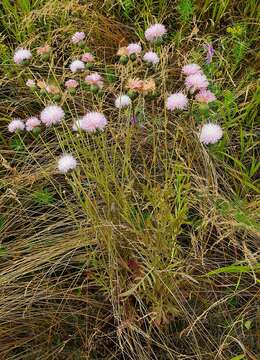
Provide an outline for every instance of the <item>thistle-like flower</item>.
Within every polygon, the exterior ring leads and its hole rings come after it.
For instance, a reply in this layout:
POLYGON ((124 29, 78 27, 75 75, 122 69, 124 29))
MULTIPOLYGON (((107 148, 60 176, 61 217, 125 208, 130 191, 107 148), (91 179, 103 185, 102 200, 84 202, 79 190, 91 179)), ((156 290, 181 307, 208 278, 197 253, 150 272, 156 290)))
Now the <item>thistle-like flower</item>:
POLYGON ((173 111, 176 109, 182 110, 187 108, 188 103, 188 99, 186 95, 181 92, 176 93, 172 94, 167 98, 166 103, 166 108, 171 111, 173 111))
POLYGON ((205 75, 200 73, 196 73, 196 74, 188 76, 185 81, 186 88, 192 93, 198 90, 206 89, 209 84, 209 83, 205 75))
POLYGON ((76 32, 72 35, 71 40, 71 41, 73 44, 77 44, 84 40, 85 36, 85 33, 83 32, 76 32))
POLYGON ((99 112, 89 112, 79 120, 78 121, 75 125, 74 129, 78 129, 79 128, 86 131, 91 133, 96 131, 99 130, 104 130, 104 129, 107 124, 107 120, 103 114, 99 112))
POLYGON ((60 123, 63 119, 65 115, 64 111, 63 110, 60 106, 54 105, 48 105, 50 106, 46 106, 44 110, 41 112, 40 116, 41 122, 45 124, 47 126, 51 126, 49 125, 60 123))
POLYGON ((127 52, 128 54, 126 55, 136 54, 140 54, 142 50, 141 45, 138 43, 130 43, 127 47, 127 52))
POLYGON ((203 125, 199 134, 199 138, 202 143, 207 145, 210 144, 214 144, 218 142, 222 137, 223 135, 223 131, 221 127, 217 124, 212 123, 208 123, 203 125))
POLYGON ((156 23, 158 24, 151 25, 145 32, 145 36, 146 40, 152 42, 157 40, 158 39, 162 38, 162 36, 166 34, 167 31, 164 25, 162 24, 156 23))
POLYGON ((97 86, 98 88, 102 88, 103 86, 103 80, 101 75, 96 72, 94 73, 93 73, 85 77, 85 81, 87 84, 97 86))
POLYGON ((78 72, 79 71, 83 71, 85 69, 85 65, 83 61, 79 60, 76 60, 72 61, 72 62, 69 67, 70 67, 70 70, 74 73, 78 72))
POLYGON ((82 56, 81 60, 84 62, 94 62, 94 57, 91 53, 87 52, 88 53, 84 53, 82 56))
POLYGON ((20 48, 15 51, 13 59, 16 64, 21 64, 25 62, 25 61, 29 61, 32 57, 32 55, 30 51, 28 49, 20 48))
POLYGON ((207 104, 211 102, 216 100, 216 96, 209 90, 202 89, 202 90, 198 91, 200 92, 196 94, 195 98, 198 102, 207 104))
POLYGON ((115 101, 115 106, 120 109, 123 108, 127 107, 132 104, 130 103, 132 102, 129 96, 125 95, 121 95, 117 97, 115 101))
POLYGON ((202 73, 201 67, 197 64, 193 63, 192 64, 188 64, 183 66, 182 69, 182 73, 186 75, 186 76, 193 75, 199 73, 199 74, 202 73))
POLYGON ((159 63, 159 58, 157 54, 155 52, 149 51, 144 54, 143 59, 144 61, 153 65, 155 65, 159 63))
POLYGON ((23 131, 25 129, 25 125, 23 121, 21 119, 17 118, 18 119, 14 119, 9 123, 8 128, 9 132, 13 133, 17 131, 23 131))
POLYGON ((40 126, 41 122, 40 121, 37 117, 31 117, 26 120, 25 125, 26 131, 31 131, 35 128, 39 126, 40 126))
POLYGON ((58 165, 57 166, 59 171, 64 174, 71 170, 75 169, 77 165, 77 161, 76 160, 72 155, 68 154, 64 154, 59 158, 58 163, 58 165))
POLYGON ((78 87, 79 86, 79 82, 73 79, 70 79, 66 81, 65 84, 64 84, 67 89, 69 89, 73 88, 74 89, 78 87))

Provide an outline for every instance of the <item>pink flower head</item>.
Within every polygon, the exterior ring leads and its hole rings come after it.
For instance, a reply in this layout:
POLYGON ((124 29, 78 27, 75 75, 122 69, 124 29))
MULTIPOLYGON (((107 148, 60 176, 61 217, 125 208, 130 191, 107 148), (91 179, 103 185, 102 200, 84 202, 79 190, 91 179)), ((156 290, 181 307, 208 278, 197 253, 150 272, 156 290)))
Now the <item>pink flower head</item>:
POLYGON ((20 119, 15 119, 13 120, 9 123, 8 128, 9 132, 13 133, 17 131, 18 130, 22 130, 20 131, 24 130, 25 126, 24 122, 20 119))
POLYGON ((159 58, 157 54, 155 52, 149 51, 144 54, 143 59, 145 62, 152 63, 154 65, 158 64, 159 62, 159 58))
POLYGON ((27 119, 25 125, 27 131, 31 131, 32 130, 36 127, 40 126, 41 122, 40 121, 37 117, 31 117, 27 119))
POLYGON ((76 44, 84 40, 85 36, 85 33, 83 32, 76 32, 76 34, 75 32, 71 38, 71 42, 74 44, 76 44))
POLYGON ((222 137, 223 135, 223 131, 221 127, 218 124, 208 123, 202 126, 199 136, 200 141, 204 144, 208 145, 209 144, 214 144, 218 142, 222 137))
POLYGON ((63 110, 60 106, 56 105, 48 105, 50 106, 46 106, 44 110, 41 112, 40 117, 41 121, 47 126, 61 122, 65 115, 65 114, 63 110))
POLYGON ((88 132, 94 132, 97 130, 103 130, 107 124, 107 121, 105 117, 102 113, 98 112, 89 112, 80 120, 79 121, 79 127, 83 130, 84 130, 88 132))
POLYGON ((193 75, 199 73, 203 72, 202 71, 201 68, 198 64, 194 64, 195 63, 191 64, 188 64, 183 66, 182 69, 182 73, 186 75, 186 76, 193 75))
POLYGON ((134 54, 139 54, 142 50, 141 45, 138 43, 130 43, 127 47, 128 56, 129 55, 134 54))
POLYGON ((44 45, 46 46, 39 47, 37 50, 37 54, 40 55, 48 54, 51 50, 51 47, 48 45, 44 45))
POLYGON ((88 53, 84 53, 82 56, 81 60, 84 62, 92 62, 94 61, 94 57, 91 53, 87 52, 88 53))
POLYGON ((99 87, 100 88, 104 87, 103 86, 103 81, 101 75, 96 72, 97 73, 93 73, 85 77, 85 82, 90 85, 95 85, 99 87))
POLYGON ((199 91, 195 97, 196 100, 201 103, 205 103, 207 104, 211 102, 216 100, 216 96, 209 90, 208 90, 203 89, 199 91))
POLYGON ((20 48, 15 51, 13 59, 16 64, 20 64, 25 60, 30 60, 32 56, 31 52, 29 50, 22 48, 20 48))
POLYGON ((72 62, 69 67, 70 67, 70 69, 73 73, 84 70, 85 69, 85 65, 84 62, 83 62, 80 60, 76 60, 72 61, 72 62))
POLYGON ((68 154, 64 154, 59 158, 58 163, 58 169, 60 172, 65 174, 66 173, 70 170, 71 170, 75 169, 77 165, 77 161, 76 160, 72 155, 68 154))
POLYGON ((158 24, 151 25, 145 32, 145 36, 146 40, 152 42, 163 36, 167 31, 164 25, 160 24, 156 23, 158 24))
POLYGON ((205 75, 200 73, 195 73, 197 74, 190 75, 186 78, 185 83, 186 86, 188 90, 192 93, 198 90, 206 89, 209 84, 209 83, 205 75))
POLYGON ((30 88, 34 88, 36 85, 35 81, 33 79, 29 79, 26 81, 26 85, 30 88))
POLYGON ((166 103, 166 108, 171 111, 175 110, 176 109, 182 110, 186 108, 188 104, 188 100, 186 95, 181 92, 176 93, 172 94, 167 98, 166 103))
POLYGON ((73 79, 70 79, 66 81, 64 85, 65 85, 66 88, 75 88, 79 85, 78 81, 77 81, 73 79))

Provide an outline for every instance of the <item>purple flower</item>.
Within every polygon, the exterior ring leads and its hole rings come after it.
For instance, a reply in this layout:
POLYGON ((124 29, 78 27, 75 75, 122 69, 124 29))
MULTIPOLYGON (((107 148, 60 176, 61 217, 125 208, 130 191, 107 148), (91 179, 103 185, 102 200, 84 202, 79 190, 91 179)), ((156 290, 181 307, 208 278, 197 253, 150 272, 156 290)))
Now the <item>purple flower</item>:
POLYGON ((133 115, 131 119, 131 123, 132 125, 136 125, 138 121, 137 116, 133 115))
POLYGON ((209 64, 212 62, 212 58, 214 54, 215 51, 212 45, 213 44, 207 44, 205 47, 206 51, 207 49, 206 58, 206 63, 209 64))

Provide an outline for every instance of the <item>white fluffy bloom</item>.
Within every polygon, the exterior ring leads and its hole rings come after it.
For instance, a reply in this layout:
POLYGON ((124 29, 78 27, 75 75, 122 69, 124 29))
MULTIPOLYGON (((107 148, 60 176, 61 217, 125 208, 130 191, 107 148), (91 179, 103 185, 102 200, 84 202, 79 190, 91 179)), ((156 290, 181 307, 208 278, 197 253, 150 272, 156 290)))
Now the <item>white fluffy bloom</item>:
POLYGON ((149 51, 144 54, 143 59, 145 62, 152 63, 154 65, 158 64, 159 62, 159 58, 157 54, 155 52, 149 51))
POLYGON ((186 95, 181 92, 176 93, 172 94, 167 98, 166 103, 166 108, 171 111, 175 110, 176 109, 182 110, 186 108, 188 104, 188 99, 186 95))
POLYGON ((139 54, 142 50, 141 45, 138 43, 130 43, 127 47, 128 56, 129 55, 134 54, 139 54))
POLYGON ((31 131, 32 130, 36 127, 40 126, 41 122, 40 121, 37 117, 31 117, 27 119, 25 125, 27 131, 31 131))
POLYGON ((20 119, 15 119, 13 120, 9 123, 8 128, 9 132, 13 133, 17 131, 18 130, 22 130, 20 131, 24 130, 25 126, 24 122, 20 119))
POLYGON ((13 59, 16 64, 20 64, 25 60, 30 60, 32 56, 31 52, 27 49, 21 48, 15 51, 13 59))
POLYGON ((44 110, 41 112, 40 117, 41 121, 47 126, 61 122, 65 115, 64 111, 63 110, 60 106, 54 105, 48 105, 50 106, 46 106, 44 110))
POLYGON ((120 95, 122 96, 118 96, 115 101, 115 106, 120 109, 120 108, 124 108, 132 104, 130 103, 132 102, 129 96, 125 95, 120 95))
POLYGON ((85 37, 85 33, 83 32, 76 32, 76 34, 75 32, 71 38, 71 42, 74 44, 76 44, 82 41, 82 39, 83 41, 85 37))
POLYGON ((208 145, 209 144, 214 144, 218 142, 222 137, 223 135, 223 131, 221 127, 217 124, 211 123, 207 123, 202 126, 199 136, 200 141, 204 144, 208 145))
POLYGON ((162 24, 156 23, 158 24, 151 25, 145 32, 145 36, 146 40, 151 41, 151 42, 157 40, 157 39, 162 37, 167 31, 164 25, 162 24))
POLYGON ((88 112, 84 117, 76 122, 75 126, 76 130, 79 128, 88 132, 94 132, 97 130, 104 130, 105 126, 107 125, 107 121, 105 117, 102 113, 98 112, 88 112))
POLYGON ((70 67, 69 65, 71 71, 74 73, 78 71, 81 71, 85 69, 85 65, 83 61, 79 60, 74 60, 70 65, 70 67))
POLYGON ((64 154, 59 158, 58 163, 58 169, 60 172, 65 174, 66 173, 70 170, 71 170, 75 169, 77 165, 77 161, 76 160, 72 155, 68 154, 64 154))
POLYGON ((186 75, 186 76, 193 75, 197 73, 201 73, 202 72, 201 68, 198 64, 192 63, 193 64, 188 64, 183 66, 182 69, 182 73, 186 75))
POLYGON ((188 76, 185 81, 186 88, 192 93, 197 90, 206 89, 209 84, 209 83, 205 75, 200 73, 196 73, 192 75, 190 75, 188 76))

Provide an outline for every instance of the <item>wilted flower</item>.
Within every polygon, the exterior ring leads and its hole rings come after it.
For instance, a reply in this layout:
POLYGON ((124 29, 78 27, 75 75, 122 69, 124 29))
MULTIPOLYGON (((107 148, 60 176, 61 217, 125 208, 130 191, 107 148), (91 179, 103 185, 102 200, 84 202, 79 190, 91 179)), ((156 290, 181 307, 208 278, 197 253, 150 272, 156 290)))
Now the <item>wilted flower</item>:
POLYGON ((83 118, 78 121, 78 128, 80 128, 88 132, 94 132, 97 130, 103 130, 107 124, 107 121, 105 117, 102 113, 98 112, 88 112, 83 118))
POLYGON ((150 63, 154 65, 158 64, 159 62, 159 58, 157 54, 155 52, 149 51, 144 54, 143 59, 145 62, 150 63))
POLYGON ((78 87, 79 84, 78 81, 77 81, 73 79, 70 79, 66 81, 64 85, 65 85, 66 88, 74 88, 78 87))
POLYGON ((61 122, 65 115, 64 111, 63 110, 60 106, 54 105, 48 105, 50 106, 46 106, 45 109, 41 112, 40 117, 41 121, 47 126, 61 122))
POLYGON ((76 160, 72 155, 68 154, 64 154, 59 158, 57 167, 60 172, 65 174, 66 173, 70 170, 71 170, 75 169, 77 165, 77 161, 76 160))
POLYGON ((207 104, 211 102, 216 100, 216 96, 209 90, 202 89, 202 90, 198 91, 200 92, 196 94, 195 98, 198 102, 202 103, 206 103, 207 104))
POLYGON ((182 73, 188 76, 191 75, 198 74, 196 73, 201 73, 201 67, 197 64, 191 63, 193 64, 188 64, 183 66, 182 69, 182 73))
POLYGON ((200 141, 204 144, 208 145, 209 144, 213 144, 217 142, 222 138, 223 134, 222 128, 217 124, 209 123, 208 123, 202 126, 199 136, 200 141))
POLYGON ((104 87, 103 86, 103 81, 101 75, 96 72, 97 73, 93 73, 85 77, 85 82, 90 85, 94 85, 100 88, 104 87))
POLYGON ((188 76, 185 81, 185 84, 188 90, 192 91, 190 92, 192 93, 197 90, 206 89, 209 84, 209 83, 205 75, 204 74, 196 73, 196 74, 188 76))
POLYGON ((75 32, 71 38, 71 42, 74 44, 76 44, 84 40, 85 36, 85 33, 83 32, 76 32, 76 34, 75 32))
POLYGON ((42 55, 50 53, 51 49, 52 48, 48 45, 44 45, 46 46, 39 47, 37 50, 37 54, 39 55, 42 55))
POLYGON ((36 87, 36 84, 34 80, 33 79, 29 79, 26 81, 26 85, 30 88, 32 88, 36 87))
POLYGON ((140 90, 144 93, 146 93, 154 91, 156 89, 156 85, 154 80, 152 79, 146 79, 148 80, 144 80, 142 89, 140 90))
POLYGON ((145 36, 146 40, 150 41, 154 41, 161 37, 167 32, 165 26, 161 24, 153 24, 155 25, 151 25, 145 32, 145 36))
POLYGON ((129 106, 130 104, 131 106, 131 102, 132 102, 129 96, 125 95, 121 95, 117 97, 115 101, 115 106, 120 109, 120 108, 124 108, 129 106))
POLYGON ((166 103, 166 108, 171 111, 175 110, 176 109, 182 110, 186 108, 188 104, 188 99, 186 95, 181 92, 177 92, 177 93, 172 94, 167 98, 166 103))
POLYGON ((29 61, 31 59, 32 55, 30 51, 28 49, 20 48, 15 51, 13 59, 16 64, 20 64, 24 62, 25 60, 29 61))
POLYGON ((141 45, 138 43, 131 43, 127 46, 127 50, 128 54, 127 55, 135 54, 139 54, 142 50, 141 45))
POLYGON ((45 81, 39 80, 37 81, 37 85, 41 90, 45 90, 47 85, 46 85, 45 81))
POLYGON ((131 89, 129 90, 138 91, 142 91, 140 90, 144 87, 143 86, 144 81, 140 79, 136 78, 134 79, 129 79, 127 83, 127 88, 131 89))
POLYGON ((13 133, 17 131, 18 130, 22 130, 20 131, 24 130, 25 126, 24 122, 20 119, 16 119, 12 120, 8 125, 8 128, 9 132, 13 133))
POLYGON ((122 47, 118 49, 117 54, 119 56, 128 56, 128 48, 126 47, 122 47))
POLYGON ((94 61, 94 57, 91 53, 87 52, 88 53, 84 53, 82 56, 81 60, 84 62, 92 62, 94 61))
POLYGON ((45 86, 45 90, 50 94, 54 94, 53 95, 61 93, 60 92, 60 90, 58 86, 51 84, 49 84, 45 86))
POLYGON ((25 125, 27 131, 31 131, 35 128, 39 126, 40 126, 41 122, 40 121, 37 117, 31 117, 26 120, 25 125))
POLYGON ((71 71, 74 73, 78 71, 81 71, 85 69, 85 65, 83 61, 79 60, 74 60, 70 65, 70 67, 69 65, 71 71))

